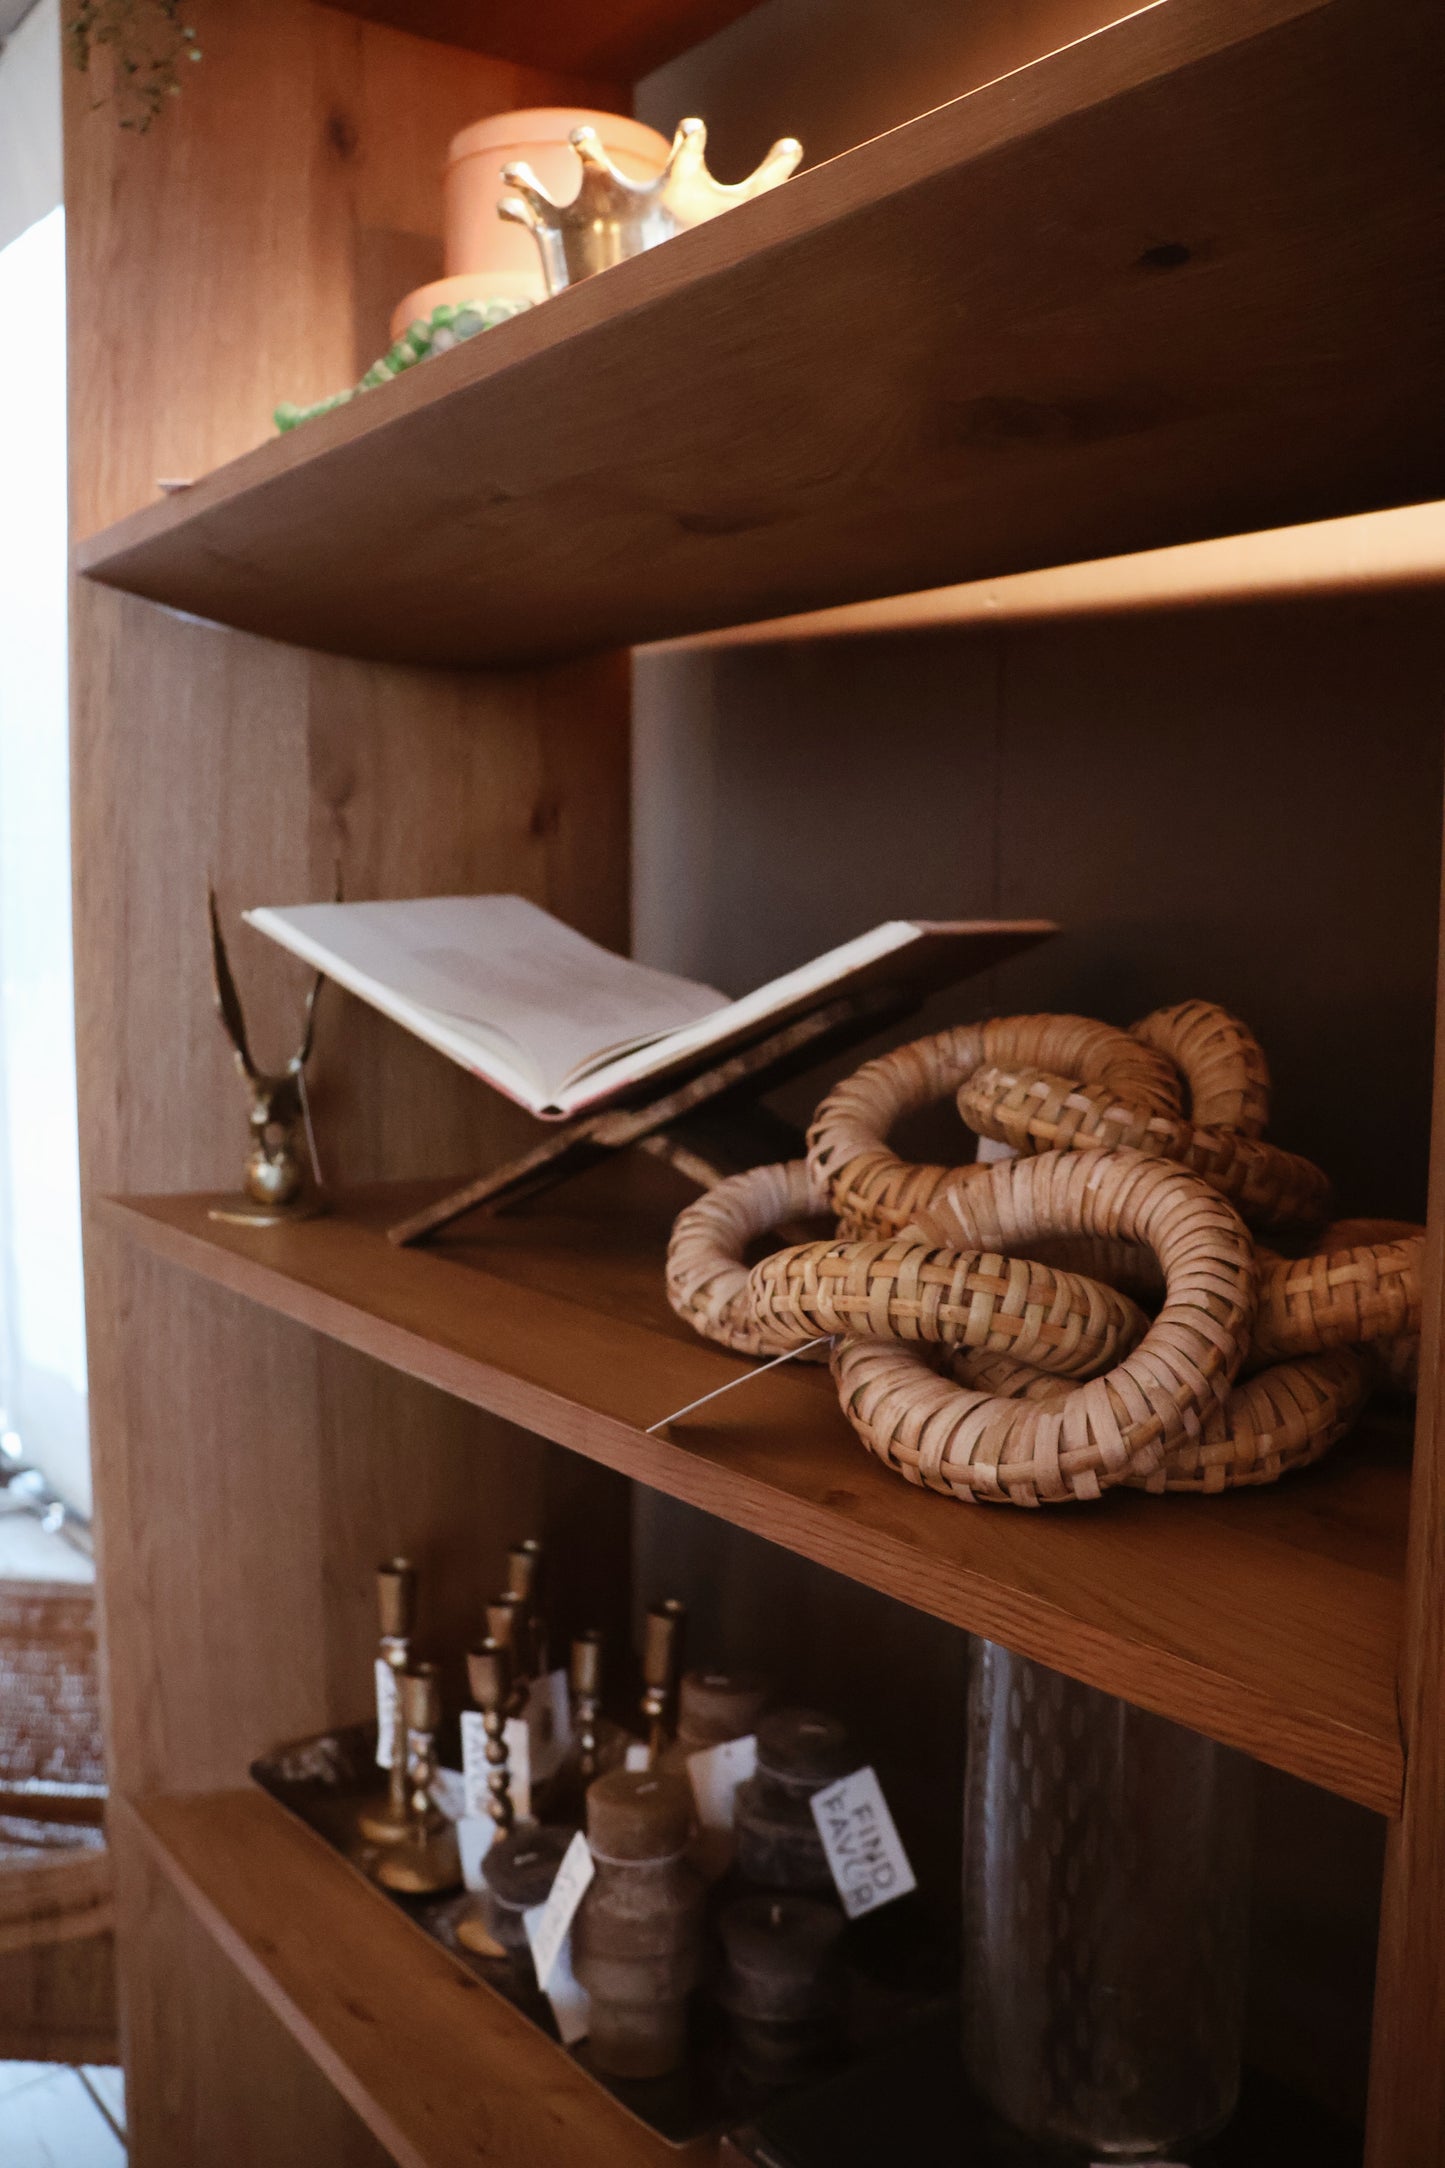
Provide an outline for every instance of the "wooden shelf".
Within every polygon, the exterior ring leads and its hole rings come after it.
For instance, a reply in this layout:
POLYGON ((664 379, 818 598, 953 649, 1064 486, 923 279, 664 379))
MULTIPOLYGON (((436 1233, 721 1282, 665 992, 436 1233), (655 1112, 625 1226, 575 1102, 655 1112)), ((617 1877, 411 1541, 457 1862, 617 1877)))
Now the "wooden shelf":
POLYGON ((648 1426, 753 1366, 700 1342, 667 1311, 660 1268, 667 1227, 688 1190, 668 1171, 644 1157, 588 1176, 536 1204, 418 1252, 395 1249, 382 1230, 435 1191, 404 1184, 359 1197, 323 1220, 258 1231, 209 1219, 204 1196, 112 1200, 106 1209, 120 1226, 161 1256, 390 1365, 908 1604, 985 1635, 1384 1813, 1397 1811, 1403 1774, 1396 1704, 1407 1481, 1401 1436, 1367 1429, 1323 1466, 1269 1491, 1208 1500, 1115 1494, 1094 1508, 1040 1512, 966 1507, 911 1489, 866 1457, 842 1418, 825 1372, 794 1365, 767 1373, 658 1436, 648 1426))
MULTIPOLYGON (((708 2168, 743 2156, 712 2138, 675 2148, 645 2128, 511 2006, 408 1920, 321 1840, 263 1793, 246 1790, 116 1801, 113 1812, 135 1830, 192 1911, 402 2168, 599 2168, 708 2168)), ((870 2121, 879 2127, 873 2158, 887 2158, 903 2098, 926 2130, 953 2129, 968 2160, 1016 2160, 1016 2146, 997 2147, 951 2068, 956 2021, 931 2041, 935 2061, 920 2073, 915 2045, 871 2067, 872 2088, 855 2072, 851 2099, 840 2083, 823 2108, 809 2158, 862 2157, 870 2121)), ((1339 2125, 1279 2085, 1247 2074, 1239 2114, 1208 2158, 1254 2168, 1357 2157, 1339 2125)), ((797 2132, 799 2104, 783 2102, 781 2121, 797 2132)))
POLYGON ((712 2143, 675 2149, 635 2120, 544 2034, 427 1936, 322 1841, 261 1792, 245 1790, 115 1802, 114 1813, 135 1821, 157 1860, 192 1910, 402 2168, 534 2168, 665 2168, 693 2168, 716 2157, 712 2143))
POLYGON ((778 192, 593 279, 82 543, 80 569, 134 594, 275 638, 367 657, 468 666, 530 660, 1445 495, 1445 191, 1438 186, 1439 37, 1426 0, 1166 0, 797 178, 778 192))
POLYGON ((709 36, 755 7, 757 0, 463 0, 335 0, 346 12, 499 58, 627 84, 709 36))

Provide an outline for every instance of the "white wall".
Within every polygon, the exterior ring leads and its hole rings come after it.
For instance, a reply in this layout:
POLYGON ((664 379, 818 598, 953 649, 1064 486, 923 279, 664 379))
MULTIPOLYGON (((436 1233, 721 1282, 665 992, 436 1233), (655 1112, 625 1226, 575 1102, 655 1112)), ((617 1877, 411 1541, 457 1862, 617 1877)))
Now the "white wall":
MULTIPOLYGON (((59 0, 39 0, 0 48, 0 250, 63 200, 59 0)), ((9 10, 0 0, 0 25, 9 10)))
POLYGON ((67 543, 64 236, 61 185, 58 7, 43 0, 0 53, 0 1414, 60 1493, 84 1512, 90 1507, 76 1127, 70 909, 67 677, 67 543))

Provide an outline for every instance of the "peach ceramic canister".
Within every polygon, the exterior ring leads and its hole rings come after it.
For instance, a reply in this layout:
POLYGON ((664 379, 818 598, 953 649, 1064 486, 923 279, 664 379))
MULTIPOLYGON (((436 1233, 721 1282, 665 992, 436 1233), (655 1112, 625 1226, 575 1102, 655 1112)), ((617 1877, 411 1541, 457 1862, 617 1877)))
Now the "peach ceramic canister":
POLYGON ((450 144, 445 183, 445 276, 409 294, 393 312, 392 338, 439 306, 470 301, 543 300, 547 291, 533 234, 498 217, 497 204, 508 191, 500 175, 513 160, 525 160, 554 199, 566 203, 576 196, 583 171, 568 139, 573 128, 588 124, 596 129, 611 160, 631 178, 646 181, 662 171, 669 154, 670 143, 656 131, 624 115, 575 108, 535 108, 493 115, 462 130, 450 144))

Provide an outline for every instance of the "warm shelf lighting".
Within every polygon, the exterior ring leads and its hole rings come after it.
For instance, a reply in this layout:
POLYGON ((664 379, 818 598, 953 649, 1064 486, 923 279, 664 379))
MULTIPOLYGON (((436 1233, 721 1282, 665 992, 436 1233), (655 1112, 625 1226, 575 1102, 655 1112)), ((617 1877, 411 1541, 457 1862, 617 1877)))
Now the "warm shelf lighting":
POLYGON ((1166 548, 838 606, 659 643, 650 652, 752 645, 1223 603, 1232 601, 1395 589, 1445 583, 1445 501, 1428 503, 1166 548))

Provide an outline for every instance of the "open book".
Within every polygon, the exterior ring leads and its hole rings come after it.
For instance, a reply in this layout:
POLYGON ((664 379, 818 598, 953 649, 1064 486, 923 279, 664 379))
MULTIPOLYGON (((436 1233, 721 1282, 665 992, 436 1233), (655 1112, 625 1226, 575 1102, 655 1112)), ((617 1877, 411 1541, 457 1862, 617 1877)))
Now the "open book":
POLYGON ((492 895, 389 902, 327 903, 249 911, 249 923, 541 1118, 561 1119, 620 1097, 642 1082, 697 1068, 840 996, 895 986, 918 995, 983 969, 1054 931, 1048 922, 888 922, 736 1001, 710 987, 627 960, 585 938, 537 906, 514 895, 492 895))

